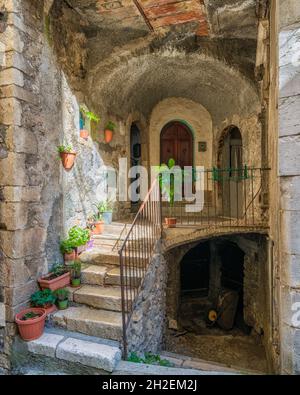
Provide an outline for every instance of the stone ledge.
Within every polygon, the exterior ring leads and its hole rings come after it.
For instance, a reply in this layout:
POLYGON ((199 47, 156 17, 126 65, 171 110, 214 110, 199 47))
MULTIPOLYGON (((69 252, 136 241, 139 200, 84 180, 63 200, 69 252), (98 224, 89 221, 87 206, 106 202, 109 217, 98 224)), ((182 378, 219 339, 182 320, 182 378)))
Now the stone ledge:
POLYGON ((72 338, 68 338, 68 339, 58 345, 56 353, 57 358, 72 362, 76 362, 83 365, 105 370, 105 371, 112 372, 117 364, 121 359, 121 352, 119 348, 76 339, 72 338))
POLYGON ((55 357, 57 347, 59 344, 64 338, 63 336, 53 334, 45 333, 44 333, 42 337, 34 341, 30 342, 27 343, 27 347, 28 351, 34 354, 43 355, 50 357, 55 357))

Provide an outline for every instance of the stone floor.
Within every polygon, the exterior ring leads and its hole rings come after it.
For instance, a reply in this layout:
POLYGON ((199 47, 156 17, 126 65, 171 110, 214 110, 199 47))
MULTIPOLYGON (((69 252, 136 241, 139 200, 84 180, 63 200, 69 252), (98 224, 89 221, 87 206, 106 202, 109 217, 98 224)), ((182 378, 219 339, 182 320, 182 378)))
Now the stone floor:
POLYGON ((177 331, 169 330, 167 337, 167 345, 166 350, 191 357, 222 364, 228 367, 257 371, 263 373, 267 373, 267 364, 265 351, 260 336, 245 334, 241 327, 234 326, 233 330, 225 331, 216 325, 212 327, 208 327, 205 321, 206 313, 209 304, 206 304, 207 298, 198 296, 193 294, 182 296, 180 313, 177 331))

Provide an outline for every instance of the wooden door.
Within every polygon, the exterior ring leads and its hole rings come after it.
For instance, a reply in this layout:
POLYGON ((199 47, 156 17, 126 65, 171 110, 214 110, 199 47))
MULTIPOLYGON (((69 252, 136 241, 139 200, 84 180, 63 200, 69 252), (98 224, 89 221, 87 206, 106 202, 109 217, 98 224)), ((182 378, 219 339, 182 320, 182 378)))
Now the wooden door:
POLYGON ((176 164, 182 168, 185 166, 193 166, 193 139, 192 134, 188 127, 184 125, 179 122, 172 122, 164 127, 161 134, 161 163, 168 163, 169 159, 173 158, 176 164))

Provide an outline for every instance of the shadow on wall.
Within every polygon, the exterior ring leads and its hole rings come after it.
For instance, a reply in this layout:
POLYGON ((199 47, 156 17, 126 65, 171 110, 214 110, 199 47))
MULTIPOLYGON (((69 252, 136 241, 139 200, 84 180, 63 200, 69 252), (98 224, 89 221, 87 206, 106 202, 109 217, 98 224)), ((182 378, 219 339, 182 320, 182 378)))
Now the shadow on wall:
POLYGON ((62 98, 63 130, 63 141, 72 145, 77 154, 75 165, 73 169, 69 172, 62 170, 62 174, 64 229, 66 231, 75 224, 86 225, 86 220, 90 213, 94 211, 93 204, 106 198, 107 184, 107 174, 103 167, 105 165, 103 160, 96 145, 91 138, 84 140, 80 138, 79 127, 80 123, 79 119, 80 115, 79 106, 75 96, 71 91, 65 77, 63 77, 62 98))

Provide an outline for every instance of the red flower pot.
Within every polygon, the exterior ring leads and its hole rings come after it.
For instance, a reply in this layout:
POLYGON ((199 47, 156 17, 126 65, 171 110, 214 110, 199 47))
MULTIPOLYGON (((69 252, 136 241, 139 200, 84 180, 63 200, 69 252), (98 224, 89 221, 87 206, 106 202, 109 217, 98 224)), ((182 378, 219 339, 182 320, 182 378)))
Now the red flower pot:
POLYGON ((30 308, 22 311, 16 315, 15 320, 18 326, 19 332, 22 339, 26 341, 32 341, 37 339, 41 337, 43 333, 45 324, 46 314, 45 309, 39 308, 30 308), (25 321, 21 319, 25 314, 33 312, 41 315, 37 317, 25 321))
POLYGON ((165 222, 168 228, 175 228, 177 223, 177 218, 165 218, 165 222))
POLYGON ((61 151, 60 156, 62 163, 63 167, 67 170, 71 170, 73 168, 75 160, 77 154, 74 152, 62 152, 61 151))
POLYGON ((74 250, 73 249, 72 253, 67 254, 66 252, 64 255, 64 261, 67 262, 74 261, 76 258, 76 251, 74 250))
POLYGON ((54 313, 57 309, 54 303, 53 305, 43 306, 43 308, 46 312, 47 317, 50 314, 54 313))
POLYGON ((52 274, 53 273, 51 273, 46 276, 39 279, 38 280, 39 285, 42 290, 47 289, 54 291, 58 289, 65 288, 65 287, 70 285, 71 277, 70 272, 68 272, 56 278, 52 279, 51 280, 52 274))
POLYGON ((107 128, 104 132, 105 140, 106 143, 110 143, 112 141, 113 137, 113 131, 112 131, 108 129, 107 128))
POLYGON ((81 130, 80 131, 80 137, 87 140, 89 136, 89 134, 88 130, 83 129, 81 130))

